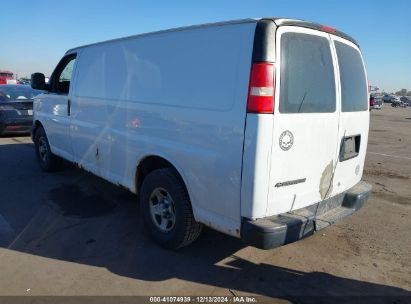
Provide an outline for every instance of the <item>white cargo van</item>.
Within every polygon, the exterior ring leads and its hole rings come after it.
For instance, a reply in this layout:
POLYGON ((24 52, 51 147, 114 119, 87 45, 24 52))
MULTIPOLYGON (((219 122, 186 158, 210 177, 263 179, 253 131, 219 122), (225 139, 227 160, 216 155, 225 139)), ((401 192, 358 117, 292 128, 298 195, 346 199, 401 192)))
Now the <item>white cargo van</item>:
POLYGON ((63 158, 92 173, 138 194, 146 224, 153 238, 167 248, 177 248, 187 245, 198 237, 203 225, 242 239, 248 244, 261 248, 271 248, 299 240, 351 214, 361 207, 368 198, 372 186, 361 181, 367 145, 369 118, 367 83, 362 57, 357 42, 344 33, 325 26, 300 20, 261 18, 195 26, 133 36, 70 49, 57 66, 47 85, 41 73, 32 74, 32 87, 49 91, 34 100, 34 122, 32 135, 41 168, 46 171, 57 170, 63 158))

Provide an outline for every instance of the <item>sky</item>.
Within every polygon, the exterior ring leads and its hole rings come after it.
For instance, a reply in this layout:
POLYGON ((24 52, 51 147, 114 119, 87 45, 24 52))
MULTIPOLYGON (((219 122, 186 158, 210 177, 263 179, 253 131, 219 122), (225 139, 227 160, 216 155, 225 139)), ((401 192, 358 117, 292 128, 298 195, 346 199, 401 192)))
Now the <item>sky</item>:
POLYGON ((284 17, 308 20, 336 28, 355 38, 360 44, 367 70, 369 80, 372 85, 389 92, 405 88, 411 91, 411 0, 374 1, 346 0, 342 1, 324 0, 295 1, 257 0, 208 0, 196 1, 160 0, 156 1, 120 0, 69 0, 65 1, 29 0, 5 1, 1 4, 0 55, 0 69, 11 70, 20 77, 29 76, 34 72, 41 72, 47 75, 51 74, 55 66, 68 49, 82 45, 142 33, 183 26, 236 19, 264 17, 284 17))

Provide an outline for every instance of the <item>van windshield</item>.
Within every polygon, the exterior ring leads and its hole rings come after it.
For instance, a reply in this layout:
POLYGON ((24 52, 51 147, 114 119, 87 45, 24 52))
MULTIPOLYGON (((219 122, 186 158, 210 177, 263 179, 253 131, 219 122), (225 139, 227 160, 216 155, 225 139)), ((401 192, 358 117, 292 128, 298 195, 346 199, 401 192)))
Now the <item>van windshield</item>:
POLYGON ((281 36, 281 50, 280 98, 279 109, 281 113, 327 113, 334 112, 336 108, 336 99, 334 71, 330 45, 328 39, 323 37, 313 35, 298 33, 286 33, 281 36))
POLYGON ((341 106, 343 112, 363 111, 368 110, 367 86, 363 63, 359 52, 352 47, 344 43, 335 40, 335 45, 338 58, 338 63, 340 72, 341 92, 341 106))

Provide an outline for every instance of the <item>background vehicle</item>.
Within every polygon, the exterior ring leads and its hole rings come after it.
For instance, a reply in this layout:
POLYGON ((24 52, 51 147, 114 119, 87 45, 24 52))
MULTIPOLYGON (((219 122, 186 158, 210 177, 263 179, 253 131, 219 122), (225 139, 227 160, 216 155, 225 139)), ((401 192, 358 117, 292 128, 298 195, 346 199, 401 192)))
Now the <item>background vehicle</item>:
POLYGON ((24 79, 20 79, 19 81, 18 79, 18 83, 22 85, 29 85, 30 87, 31 84, 29 80, 24 79))
POLYGON ((382 102, 382 97, 380 96, 375 96, 374 98, 374 102, 373 109, 380 110, 382 109, 383 101, 382 102))
POLYGON ((8 133, 29 133, 32 126, 33 97, 39 94, 43 91, 35 90, 28 86, 16 85, 0 85, 0 135, 8 133))
POLYGON ((406 106, 411 106, 411 97, 407 96, 402 96, 401 98, 400 96, 400 101, 404 103, 402 104, 406 106))
POLYGON ((401 100, 397 97, 393 96, 391 98, 391 106, 394 107, 398 107, 402 106, 402 101, 399 101, 401 100))
POLYGON ((369 100, 369 106, 370 112, 374 107, 375 103, 375 99, 373 95, 370 95, 369 100))
POLYGON ((391 95, 385 94, 387 95, 384 95, 382 99, 383 99, 383 101, 387 103, 391 103, 391 100, 393 96, 391 95))
POLYGON ((38 96, 34 101, 33 136, 38 161, 44 171, 55 171, 64 158, 99 176, 139 194, 141 206, 148 231, 157 242, 170 249, 187 245, 199 236, 203 224, 242 239, 247 244, 262 248, 271 248, 299 240, 355 212, 366 202, 372 187, 361 181, 367 145, 369 121, 368 89, 362 56, 355 40, 343 33, 328 27, 300 20, 264 18, 196 26, 141 35, 84 46, 69 50, 58 64, 47 86, 44 74, 33 74, 31 83, 34 88, 48 89, 49 93, 38 96))
POLYGON ((13 77, 13 72, 2 70, 0 70, 0 84, 16 84, 16 80, 13 77))

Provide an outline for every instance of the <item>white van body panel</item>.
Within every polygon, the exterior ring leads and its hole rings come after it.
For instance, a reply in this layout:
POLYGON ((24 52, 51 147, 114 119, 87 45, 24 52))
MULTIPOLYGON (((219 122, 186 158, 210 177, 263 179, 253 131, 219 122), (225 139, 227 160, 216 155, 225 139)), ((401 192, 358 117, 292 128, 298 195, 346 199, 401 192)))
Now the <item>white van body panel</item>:
POLYGON ((263 218, 300 209, 341 193, 352 187, 360 181, 364 164, 368 137, 369 114, 368 110, 357 112, 341 112, 341 98, 340 81, 337 56, 332 42, 336 40, 341 41, 358 51, 358 47, 345 39, 317 30, 293 26, 282 26, 277 29, 276 36, 276 48, 275 77, 276 89, 273 115, 261 114, 247 114, 244 149, 242 185, 242 216, 252 219, 263 218), (281 38, 284 33, 299 33, 311 35, 327 39, 332 60, 335 88, 335 111, 331 113, 281 113, 279 107, 280 101, 281 73, 281 38), (338 161, 341 147, 341 140, 344 136, 361 134, 361 149, 358 156, 343 162, 338 161), (293 134, 293 146, 285 152, 279 145, 279 140, 283 132, 288 131, 293 134), (291 182, 299 180, 304 181, 284 186, 276 186, 282 183, 291 182))
MULTIPOLYGON (((268 191, 268 203, 265 217, 301 208, 315 203, 323 199, 320 193, 320 188, 326 188, 329 184, 325 183, 321 184, 321 180, 325 170, 334 167, 337 156, 339 111, 338 110, 338 88, 336 92, 337 109, 332 113, 281 113, 279 107, 280 99, 281 69, 276 68, 276 89, 274 115, 274 126, 272 148, 273 155, 270 170, 270 187, 268 191), (281 134, 288 130, 294 135, 293 146, 289 150, 285 151, 280 148, 279 141, 281 134), (305 182, 277 188, 276 184, 305 178, 305 182), (334 165, 329 166, 330 162, 334 165)), ((284 33, 300 33, 322 37, 329 40, 329 34, 310 29, 290 26, 284 26, 277 29, 276 42, 277 66, 281 67, 281 38, 284 33)), ((336 78, 335 83, 336 89, 338 85, 336 78)), ((334 66, 334 74, 337 71, 334 66)))
POLYGON ((260 218, 265 217, 266 213, 268 194, 268 190, 270 186, 270 170, 272 151, 272 144, 273 120, 272 115, 262 114, 247 114, 244 147, 243 165, 241 211, 243 216, 249 218, 260 218))
MULTIPOLYGON (((72 147, 72 141, 70 132, 71 126, 71 119, 68 113, 68 100, 72 100, 75 83, 71 82, 70 87, 69 94, 67 95, 50 92, 41 94, 34 99, 33 110, 34 121, 40 120, 47 134, 49 141, 51 151, 55 154, 60 156, 69 161, 74 161, 74 157, 72 147)), ((76 62, 73 68, 73 79, 78 71, 78 64, 76 62)), ((79 58, 81 51, 77 51, 77 58, 79 58)), ((69 51, 65 55, 73 54, 73 52, 69 51)))
POLYGON ((196 220, 233 235, 240 235, 240 201, 242 154, 247 93, 255 23, 244 23, 235 25, 218 26, 161 33, 98 44, 83 48, 78 63, 78 73, 75 79, 75 90, 72 98, 71 133, 73 140, 74 161, 87 170, 116 184, 120 184, 135 192, 136 168, 140 161, 150 155, 161 156, 177 167, 187 186, 196 220), (115 75, 128 75, 124 79, 115 75))
MULTIPOLYGON (((353 158, 338 163, 335 169, 332 196, 336 195, 357 184, 362 178, 367 148, 370 118, 369 110, 365 111, 351 112, 344 112, 341 108, 341 99, 339 103, 340 110, 339 131, 338 138, 343 138, 344 136, 361 135, 361 141, 359 155, 353 158)), ((334 44, 335 40, 343 43, 356 50, 361 58, 363 65, 364 73, 366 73, 365 67, 361 52, 357 46, 351 42, 334 35, 330 35, 334 44)), ((340 79, 340 73, 337 61, 337 67, 338 75, 337 79, 340 79)), ((339 141, 338 151, 340 149, 341 141, 339 141)), ((369 99, 369 93, 368 95, 367 102, 369 99)), ((368 87, 366 89, 368 93, 368 87)))

